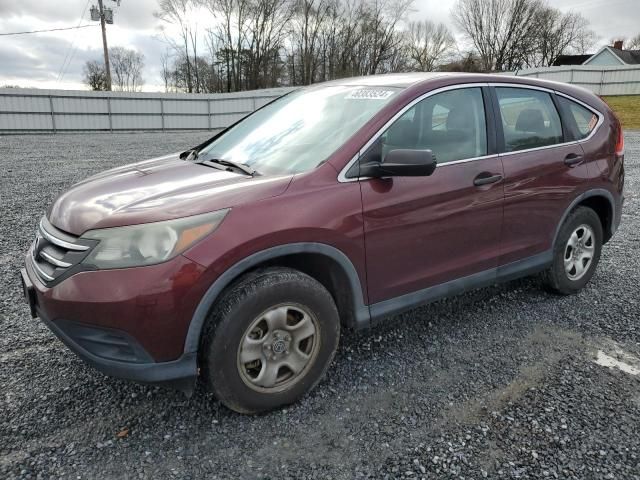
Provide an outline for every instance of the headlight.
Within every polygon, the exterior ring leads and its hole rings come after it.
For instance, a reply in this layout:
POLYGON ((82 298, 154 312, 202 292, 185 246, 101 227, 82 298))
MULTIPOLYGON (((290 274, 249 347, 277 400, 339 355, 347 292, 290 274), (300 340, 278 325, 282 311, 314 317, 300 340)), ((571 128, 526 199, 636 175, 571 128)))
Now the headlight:
POLYGON ((82 263, 90 264, 102 269, 142 266, 161 263, 181 253, 210 233, 215 230, 230 210, 226 209, 210 213, 161 222, 110 228, 88 231, 81 237, 100 241, 82 263))

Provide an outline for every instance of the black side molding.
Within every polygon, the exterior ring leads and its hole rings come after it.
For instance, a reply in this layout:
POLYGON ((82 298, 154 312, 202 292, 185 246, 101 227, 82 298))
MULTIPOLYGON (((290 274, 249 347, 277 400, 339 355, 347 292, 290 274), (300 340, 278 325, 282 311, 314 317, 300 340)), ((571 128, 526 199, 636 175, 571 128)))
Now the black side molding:
POLYGON ((512 280, 539 272, 551 265, 553 256, 552 249, 522 260, 467 276, 394 298, 370 305, 372 323, 378 322, 383 318, 401 313, 421 305, 427 304, 437 300, 494 284, 512 280))

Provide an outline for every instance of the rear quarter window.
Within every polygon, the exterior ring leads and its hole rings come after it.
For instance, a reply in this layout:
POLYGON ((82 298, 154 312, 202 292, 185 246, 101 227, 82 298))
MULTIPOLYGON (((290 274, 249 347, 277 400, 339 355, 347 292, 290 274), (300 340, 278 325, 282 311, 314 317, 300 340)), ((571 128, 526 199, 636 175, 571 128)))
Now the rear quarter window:
POLYGON ((565 114, 569 121, 569 126, 574 140, 580 140, 588 137, 598 124, 598 115, 589 109, 567 98, 558 95, 557 98, 565 114))

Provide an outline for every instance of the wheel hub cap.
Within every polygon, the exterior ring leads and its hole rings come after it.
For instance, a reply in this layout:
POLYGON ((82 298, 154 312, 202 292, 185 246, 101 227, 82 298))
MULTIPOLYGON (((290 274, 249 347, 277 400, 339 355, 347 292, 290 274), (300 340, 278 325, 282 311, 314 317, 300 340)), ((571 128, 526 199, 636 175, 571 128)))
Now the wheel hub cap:
POLYGON ((238 349, 238 369, 245 384, 254 389, 261 391, 269 390, 276 391, 283 390, 299 380, 306 372, 315 358, 319 344, 317 319, 305 308, 298 305, 281 305, 269 309, 255 319, 248 328, 238 349))
MULTIPOLYGON (((274 340, 271 345, 271 349, 274 354, 279 354, 288 353, 290 340, 290 337, 288 336, 285 337, 283 333, 277 332, 274 335, 274 340)), ((264 344, 268 346, 270 344, 264 344)))

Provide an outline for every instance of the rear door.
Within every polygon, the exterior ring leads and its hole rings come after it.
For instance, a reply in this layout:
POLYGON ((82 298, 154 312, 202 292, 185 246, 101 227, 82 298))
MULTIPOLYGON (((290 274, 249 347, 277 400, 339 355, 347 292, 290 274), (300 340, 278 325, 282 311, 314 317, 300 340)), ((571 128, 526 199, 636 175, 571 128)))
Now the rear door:
POLYGON ((557 225, 564 212, 587 178, 586 163, 581 145, 573 140, 567 126, 563 125, 554 92, 546 90, 515 85, 493 87, 494 104, 497 118, 498 142, 505 174, 504 191, 504 225, 500 263, 504 265, 548 252, 551 248, 557 225))
POLYGON ((407 110, 375 141, 361 158, 361 163, 383 160, 388 151, 395 149, 430 149, 435 154, 438 166, 433 174, 427 177, 401 177, 361 180, 366 252, 367 281, 370 302, 375 303, 493 268, 497 266, 502 221, 503 169, 495 149, 495 134, 488 88, 475 86, 454 89, 432 94, 407 110), (489 113, 485 113, 485 99, 489 113))

